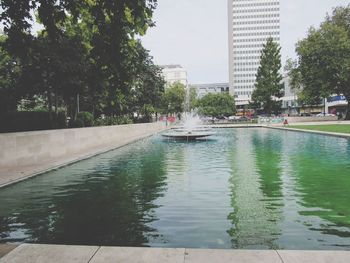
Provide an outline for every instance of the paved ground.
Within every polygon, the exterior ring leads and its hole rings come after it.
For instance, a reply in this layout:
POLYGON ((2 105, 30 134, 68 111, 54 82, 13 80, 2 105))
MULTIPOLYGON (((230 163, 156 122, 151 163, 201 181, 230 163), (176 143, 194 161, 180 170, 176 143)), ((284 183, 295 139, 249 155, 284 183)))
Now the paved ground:
POLYGON ((17 245, 5 244, 0 244, 0 258, 4 256, 10 252, 17 247, 17 245))
POLYGON ((224 263, 228 262, 239 263, 308 263, 350 263, 350 251, 306 251, 246 250, 212 250, 204 249, 164 248, 136 248, 114 247, 82 246, 33 245, 23 244, 15 249, 4 257, 0 259, 0 263, 46 263, 50 262, 57 263, 123 263, 147 263, 151 262, 168 263, 204 263, 215 262, 224 263))

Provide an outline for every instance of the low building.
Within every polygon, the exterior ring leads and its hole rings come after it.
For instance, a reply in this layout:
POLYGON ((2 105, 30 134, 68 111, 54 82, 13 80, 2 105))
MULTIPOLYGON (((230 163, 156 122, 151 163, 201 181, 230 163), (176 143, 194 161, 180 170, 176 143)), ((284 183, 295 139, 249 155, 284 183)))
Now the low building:
POLYGON ((347 108, 348 104, 348 102, 345 97, 346 96, 340 95, 335 95, 328 98, 326 104, 327 112, 333 114, 342 115, 342 116, 346 115, 347 108))
POLYGON ((171 85, 177 82, 178 82, 186 86, 187 86, 188 82, 187 77, 187 71, 180 65, 164 65, 160 66, 162 69, 163 76, 168 85, 171 85))
POLYGON ((296 92, 291 88, 290 83, 290 78, 287 76, 285 76, 282 81, 283 82, 284 90, 284 96, 280 99, 282 102, 282 114, 289 115, 289 116, 294 115, 298 115, 300 112, 298 101, 298 98, 296 92))
POLYGON ((211 84, 195 84, 191 85, 191 88, 195 88, 197 93, 197 97, 200 98, 201 98, 210 93, 215 93, 213 94, 220 93, 229 93, 229 83, 213 83, 211 84))

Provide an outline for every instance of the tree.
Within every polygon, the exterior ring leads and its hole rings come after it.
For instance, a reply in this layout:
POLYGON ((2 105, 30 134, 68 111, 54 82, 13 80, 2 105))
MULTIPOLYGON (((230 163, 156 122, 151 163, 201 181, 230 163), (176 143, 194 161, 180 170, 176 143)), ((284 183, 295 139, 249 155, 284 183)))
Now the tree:
POLYGON ((236 113, 234 96, 233 97, 227 93, 209 93, 202 98, 198 100, 198 109, 200 114, 207 116, 215 117, 218 116, 227 116, 227 117, 235 114, 236 113))
POLYGON ((2 46, 12 59, 13 56, 21 67, 21 73, 16 88, 20 96, 29 100, 35 96, 46 98, 48 111, 57 110, 58 106, 63 107, 73 117, 77 115, 78 99, 81 110, 92 112, 94 116, 104 113, 112 117, 116 116, 131 115, 135 109, 131 103, 136 101, 139 106, 137 110, 147 115, 152 108, 157 109, 164 86, 159 69, 154 64, 148 52, 142 47, 141 43, 137 38, 145 34, 148 28, 154 25, 152 18, 153 12, 157 5, 157 0, 102 0, 98 1, 72 0, 40 0, 22 1, 2 0, 0 4, 0 19, 4 27, 4 32, 8 36, 2 46), (43 30, 37 34, 33 34, 31 27, 35 18, 32 14, 36 14, 37 21, 43 25, 43 30))
POLYGON ((167 114, 175 114, 180 115, 183 111, 184 113, 184 106, 186 94, 186 86, 178 82, 177 82, 173 84, 168 86, 165 90, 162 100, 162 107, 163 111, 167 114))
POLYGON ((297 99, 299 104, 301 104, 303 108, 306 105, 310 106, 319 105, 322 97, 321 92, 318 88, 317 86, 309 86, 309 88, 303 88, 302 75, 298 66, 298 61, 296 60, 288 59, 286 62, 285 68, 284 69, 288 76, 290 80, 290 84, 292 89, 297 95, 297 99))
POLYGON ((197 96, 197 89, 195 87, 191 87, 190 85, 189 90, 189 107, 191 111, 195 109, 196 108, 197 108, 198 101, 197 96))
POLYGON ((275 99, 283 96, 283 86, 281 85, 282 77, 280 72, 281 68, 281 58, 280 51, 281 49, 278 43, 274 42, 272 38, 269 38, 263 48, 260 59, 260 65, 258 69, 255 87, 252 96, 253 105, 257 108, 262 108, 269 116, 273 112, 277 113, 281 107, 281 103, 275 99))
POLYGON ((165 81, 162 74, 161 68, 157 66, 153 63, 152 58, 147 50, 143 48, 140 42, 138 42, 137 51, 137 56, 135 56, 135 65, 138 65, 135 72, 134 86, 132 89, 132 96, 130 97, 129 106, 132 111, 142 116, 143 120, 148 121, 152 120, 152 115, 158 113, 161 107, 161 103, 163 92, 164 94, 165 81))
MULTIPOLYGON (((311 28, 307 37, 299 42, 296 49, 299 58, 298 69, 301 74, 301 81, 306 98, 318 97, 325 98, 333 94, 344 95, 349 102, 350 100, 350 27, 348 22, 350 15, 350 6, 346 7, 340 7, 335 9, 332 16, 328 16, 325 22, 322 23, 319 29, 311 28)), ((350 103, 348 103, 346 119, 350 119, 350 103)))
POLYGON ((6 113, 17 110, 16 109, 18 99, 18 95, 15 89, 17 79, 20 73, 20 67, 18 64, 18 60, 9 55, 7 51, 1 47, 5 40, 4 36, 0 35, 0 113, 6 113))

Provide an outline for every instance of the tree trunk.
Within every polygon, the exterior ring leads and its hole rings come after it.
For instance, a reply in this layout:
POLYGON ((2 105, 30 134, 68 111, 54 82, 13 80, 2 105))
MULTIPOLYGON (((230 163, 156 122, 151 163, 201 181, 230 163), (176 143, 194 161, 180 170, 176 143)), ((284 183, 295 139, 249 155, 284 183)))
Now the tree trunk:
POLYGON ((49 120, 50 128, 54 127, 53 126, 52 117, 52 98, 51 89, 49 88, 47 92, 48 92, 47 97, 48 95, 48 104, 49 120))
POLYGON ((58 100, 57 89, 55 92, 55 113, 57 117, 58 111, 58 100))

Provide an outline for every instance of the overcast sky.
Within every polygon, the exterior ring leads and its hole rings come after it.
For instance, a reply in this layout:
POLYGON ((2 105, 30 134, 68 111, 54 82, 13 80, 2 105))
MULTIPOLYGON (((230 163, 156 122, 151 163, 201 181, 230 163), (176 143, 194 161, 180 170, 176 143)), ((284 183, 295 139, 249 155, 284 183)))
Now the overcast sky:
MULTIPOLYGON (((186 68, 188 72, 189 82, 193 84, 198 83, 228 82, 228 35, 227 0, 158 0, 159 4, 154 16, 156 27, 149 30, 147 35, 143 39, 144 46, 151 51, 151 54, 157 64, 180 64, 186 68)), ((340 5, 347 5, 350 0, 281 0, 281 41, 283 62, 289 57, 295 57, 295 43, 306 36, 307 31, 310 26, 318 26, 325 17, 327 12, 331 12, 333 7, 340 5)))

